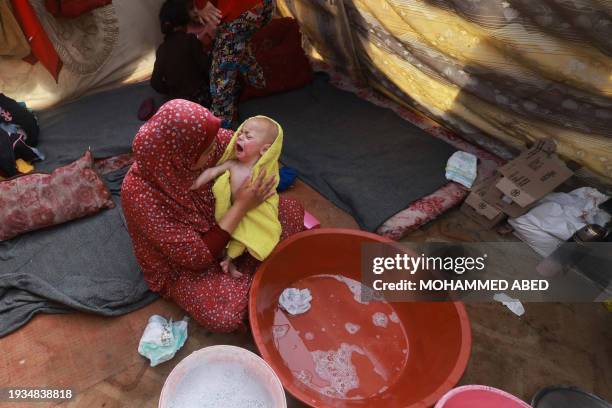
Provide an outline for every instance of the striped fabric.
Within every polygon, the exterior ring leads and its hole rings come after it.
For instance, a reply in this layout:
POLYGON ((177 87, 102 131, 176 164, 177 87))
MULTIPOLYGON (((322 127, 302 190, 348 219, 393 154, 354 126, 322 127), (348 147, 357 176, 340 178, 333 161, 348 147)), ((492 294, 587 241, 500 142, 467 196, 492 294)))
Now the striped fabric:
POLYGON ((504 158, 510 158, 525 144, 539 138, 550 137, 556 139, 559 153, 612 181, 612 2, 589 0, 278 0, 278 10, 299 20, 313 56, 320 58, 358 81, 366 82, 401 103, 418 109, 475 144, 504 158))

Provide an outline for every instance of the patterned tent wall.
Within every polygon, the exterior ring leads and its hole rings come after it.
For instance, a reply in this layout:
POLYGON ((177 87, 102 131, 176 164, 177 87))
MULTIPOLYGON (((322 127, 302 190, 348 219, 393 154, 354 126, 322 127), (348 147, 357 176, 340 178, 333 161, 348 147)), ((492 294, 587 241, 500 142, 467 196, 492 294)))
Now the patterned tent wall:
POLYGON ((404 104, 420 110, 474 143, 508 159, 529 141, 550 136, 557 141, 559 153, 612 181, 612 2, 591 0, 276 0, 280 14, 297 18, 314 54, 357 80, 363 81, 404 104))
MULTIPOLYGON (((109 5, 95 9, 76 18, 55 18, 46 10, 44 0, 28 0, 48 38, 63 64, 57 80, 40 64, 31 65, 21 59, 27 51, 0 56, 0 91, 18 101, 25 101, 30 108, 41 109, 102 89, 118 87, 123 84, 147 80, 150 76, 155 59, 155 50, 162 39, 158 16, 163 0, 115 0, 109 5)), ((11 13, 6 7, 10 3, 6 0, 0 0, 0 11, 3 11, 3 19, 11 13)), ((13 2, 24 5, 26 1, 17 1, 13 2)))

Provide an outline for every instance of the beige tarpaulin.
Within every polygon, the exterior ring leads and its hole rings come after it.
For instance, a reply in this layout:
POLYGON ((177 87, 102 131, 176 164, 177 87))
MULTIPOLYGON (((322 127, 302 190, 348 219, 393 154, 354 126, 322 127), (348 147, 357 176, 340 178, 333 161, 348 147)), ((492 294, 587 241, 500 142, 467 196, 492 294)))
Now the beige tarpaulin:
POLYGON ((281 14, 297 18, 308 41, 325 61, 408 105, 415 107, 477 144, 508 158, 508 148, 518 148, 530 140, 546 137, 554 138, 562 155, 612 180, 612 11, 612 2, 587 0, 277 0, 278 8, 281 14))
POLYGON ((55 18, 45 9, 44 0, 29 0, 63 64, 57 83, 40 63, 33 65, 14 58, 0 57, 0 91, 19 101, 25 101, 29 107, 36 109, 47 107, 59 102, 75 98, 97 90, 120 86, 125 83, 141 81, 149 78, 155 59, 155 50, 161 41, 158 14, 163 0, 114 0, 112 4, 96 9, 77 18, 55 18))
POLYGON ((30 51, 30 47, 17 21, 14 16, 10 5, 9 0, 0 0, 0 57, 20 59, 29 55, 30 51))

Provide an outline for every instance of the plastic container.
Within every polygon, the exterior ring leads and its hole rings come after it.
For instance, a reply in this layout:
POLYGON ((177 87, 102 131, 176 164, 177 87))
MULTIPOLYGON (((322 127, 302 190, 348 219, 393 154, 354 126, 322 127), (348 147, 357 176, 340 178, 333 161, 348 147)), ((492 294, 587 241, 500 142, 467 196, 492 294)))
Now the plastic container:
POLYGON ((309 212, 305 211, 304 216, 304 226, 307 230, 319 228, 321 227, 321 225, 318 219, 311 214, 309 212))
POLYGON ((281 243, 257 271, 252 284, 249 309, 251 326, 255 342, 265 360, 273 367, 287 391, 306 404, 315 407, 352 407, 419 408, 430 407, 458 382, 466 367, 471 349, 471 332, 468 317, 462 304, 449 302, 429 303, 405 302, 392 304, 376 301, 360 303, 354 291, 361 272, 360 246, 367 242, 392 242, 382 237, 365 232, 345 229, 314 229, 294 235, 281 243), (309 288, 312 293, 311 309, 300 316, 289 316, 278 308, 278 296, 286 287, 309 288))
POLYGON ((506 392, 495 388, 482 385, 467 385, 453 389, 442 397, 435 406, 435 408, 527 408, 532 408, 529 404, 506 392))
POLYGON ((550 386, 539 391, 534 397, 531 404, 535 408, 612 408, 612 404, 603 400, 599 397, 573 386, 550 386))
POLYGON ((171 372, 167 378, 162 389, 158 408, 168 408, 217 407, 222 406, 226 408, 260 407, 286 408, 286 397, 280 381, 270 366, 260 357, 248 350, 239 347, 227 345, 217 345, 198 350, 182 360, 171 372))

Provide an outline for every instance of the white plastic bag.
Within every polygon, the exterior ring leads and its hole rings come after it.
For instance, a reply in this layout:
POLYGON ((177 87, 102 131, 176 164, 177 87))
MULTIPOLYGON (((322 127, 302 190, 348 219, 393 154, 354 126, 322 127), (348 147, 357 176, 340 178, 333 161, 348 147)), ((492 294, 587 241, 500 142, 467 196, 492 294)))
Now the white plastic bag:
POLYGON ((606 201, 609 197, 590 187, 584 187, 575 190, 570 193, 551 193, 544 197, 539 204, 527 213, 517 218, 509 219, 509 223, 514 229, 514 234, 533 248, 536 252, 545 257, 551 254, 560 244, 568 239, 578 230, 587 224, 597 224, 603 226, 610 220, 610 216, 604 211, 599 209, 598 205, 606 201))

